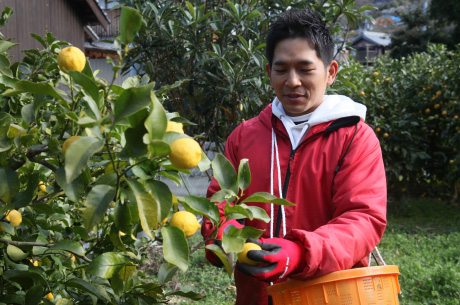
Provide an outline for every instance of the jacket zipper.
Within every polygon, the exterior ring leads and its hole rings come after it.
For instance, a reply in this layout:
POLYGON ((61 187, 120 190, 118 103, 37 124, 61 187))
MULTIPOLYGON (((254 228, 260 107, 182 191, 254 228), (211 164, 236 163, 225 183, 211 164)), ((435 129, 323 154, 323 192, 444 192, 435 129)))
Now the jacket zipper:
MULTIPOLYGON (((323 133, 330 132, 334 131, 343 127, 351 126, 358 123, 361 118, 354 116, 349 118, 351 119, 354 118, 354 123, 352 124, 346 123, 341 125, 339 124, 333 127, 333 124, 337 121, 335 121, 325 129, 312 135, 301 142, 296 149, 291 149, 290 157, 287 169, 285 180, 283 185, 282 198, 286 199, 288 189, 291 175, 290 168, 295 156, 296 151, 310 139, 323 133)), ((279 233, 281 225, 282 217, 283 210, 281 204, 278 210, 276 227, 275 232, 275 237, 279 237, 279 233)), ((289 136, 285 135, 282 131, 275 127, 272 120, 272 127, 278 131, 281 135, 285 137, 289 140, 289 136)), ((344 155, 338 164, 340 165, 336 168, 336 172, 340 166, 343 161, 344 155)), ((353 139, 356 134, 357 128, 357 124, 356 126, 355 132, 349 146, 353 140, 353 139)), ((274 115, 271 119, 273 120, 274 115)))
MULTIPOLYGON (((286 199, 288 189, 291 175, 291 164, 294 160, 295 155, 298 149, 305 143, 312 138, 328 131, 326 128, 325 130, 321 131, 310 136, 300 143, 296 149, 291 149, 286 175, 283 186, 282 195, 282 199, 286 199)), ((283 212, 281 204, 278 209, 277 220, 276 224, 274 237, 279 237, 282 219, 282 214, 283 212)), ((282 131, 281 134, 283 134, 282 131)))

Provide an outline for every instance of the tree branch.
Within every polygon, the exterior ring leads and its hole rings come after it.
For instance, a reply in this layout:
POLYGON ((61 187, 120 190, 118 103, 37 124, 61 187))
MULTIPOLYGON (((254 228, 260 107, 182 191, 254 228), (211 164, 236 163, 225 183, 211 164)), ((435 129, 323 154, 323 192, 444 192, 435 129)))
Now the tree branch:
MULTIPOLYGON (((5 244, 10 244, 18 247, 23 246, 36 246, 47 247, 49 248, 55 245, 52 243, 45 243, 33 242, 29 242, 13 241, 0 238, 0 242, 1 242, 5 244)), ((83 255, 80 255, 71 251, 66 250, 62 250, 69 252, 87 262, 91 262, 91 260, 87 258, 83 255)))

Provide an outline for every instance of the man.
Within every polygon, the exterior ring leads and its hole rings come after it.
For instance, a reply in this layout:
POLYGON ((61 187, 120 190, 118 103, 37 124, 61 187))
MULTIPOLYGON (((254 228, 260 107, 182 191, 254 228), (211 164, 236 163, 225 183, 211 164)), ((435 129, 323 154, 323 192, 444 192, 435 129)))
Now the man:
MULTIPOLYGON (((346 97, 325 95, 326 86, 333 84, 339 65, 333 60, 334 44, 329 33, 318 14, 308 10, 304 11, 289 10, 278 18, 271 27, 267 39, 267 72, 276 95, 274 101, 255 118, 242 123, 232 132, 227 141, 225 155, 237 169, 241 159, 248 158, 253 181, 245 193, 268 192, 294 203, 295 207, 283 207, 260 203, 252 203, 266 210, 271 217, 271 223, 246 220, 245 225, 265 230, 260 240, 256 241, 263 249, 248 252, 248 257, 263 264, 255 266, 239 263, 235 271, 235 279, 237 290, 237 304, 269 304, 266 288, 272 282, 284 281, 288 278, 306 280, 335 271, 358 267, 367 266, 367 256, 380 241, 386 225, 386 180, 379 141, 370 127, 364 123, 366 108, 346 97)), ((206 219, 201 231, 204 237, 210 236, 211 225, 206 219)), ((218 183, 213 179, 208 190, 208 197, 219 190, 218 183)), ((207 256, 211 262, 216 262, 208 251, 207 256)), ((239 226, 234 219, 226 223, 239 226)))

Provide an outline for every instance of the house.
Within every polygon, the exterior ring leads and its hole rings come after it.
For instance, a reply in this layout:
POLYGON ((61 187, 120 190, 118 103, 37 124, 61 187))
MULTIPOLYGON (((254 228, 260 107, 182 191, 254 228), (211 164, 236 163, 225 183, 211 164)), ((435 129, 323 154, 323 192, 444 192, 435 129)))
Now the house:
POLYGON ((83 50, 85 49, 85 40, 91 37, 95 38, 91 26, 100 26, 106 29, 111 21, 100 6, 96 0, 1 0, 0 5, 1 12, 7 6, 12 9, 13 13, 8 22, 0 31, 6 38, 12 38, 12 42, 19 43, 19 45, 9 51, 13 56, 10 60, 11 62, 21 60, 24 56, 22 50, 38 48, 36 49, 42 49, 40 43, 30 36, 31 33, 44 37, 48 31, 59 40, 66 41, 83 50))
POLYGON ((365 31, 361 31, 357 37, 353 39, 351 47, 356 50, 353 54, 357 60, 363 64, 372 64, 375 58, 382 55, 386 53, 387 47, 391 44, 391 40, 390 35, 386 33, 365 31))

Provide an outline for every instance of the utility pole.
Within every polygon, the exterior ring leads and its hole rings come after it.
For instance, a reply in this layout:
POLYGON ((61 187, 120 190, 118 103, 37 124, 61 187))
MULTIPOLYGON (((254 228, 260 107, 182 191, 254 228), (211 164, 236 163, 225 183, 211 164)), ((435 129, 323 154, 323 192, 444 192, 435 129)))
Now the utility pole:
MULTIPOLYGON (((426 18, 427 13, 428 1, 428 0, 424 0, 423 9, 423 13, 426 18)), ((426 31, 427 29, 427 25, 424 25, 422 28, 423 31, 426 31)))

